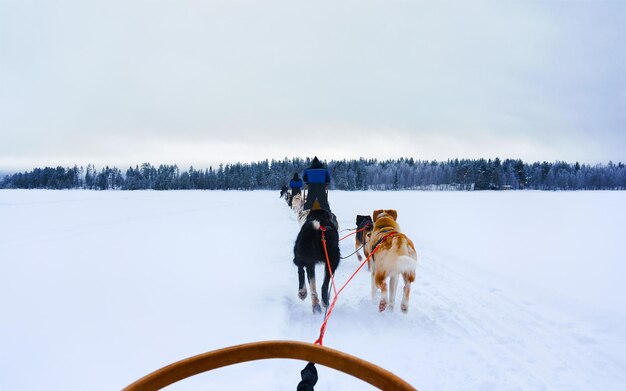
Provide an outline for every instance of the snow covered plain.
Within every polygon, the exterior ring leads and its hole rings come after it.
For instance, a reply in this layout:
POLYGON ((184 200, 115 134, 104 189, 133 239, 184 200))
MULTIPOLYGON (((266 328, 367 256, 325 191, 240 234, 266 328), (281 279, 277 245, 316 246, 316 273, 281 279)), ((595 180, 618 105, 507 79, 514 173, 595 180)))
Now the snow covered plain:
MULTIPOLYGON (((323 317, 312 313, 309 299, 302 303, 297 297, 297 271, 292 262, 292 247, 299 228, 294 215, 274 191, 236 192, 183 191, 179 192, 12 191, 0 190, 0 390, 117 390, 164 365, 217 348, 259 340, 286 339, 313 342, 323 317)), ((401 228, 415 241, 419 254, 417 279, 413 286, 409 314, 379 312, 369 298, 369 274, 364 268, 341 296, 329 324, 324 345, 361 357, 394 372, 421 390, 626 390, 626 261, 625 250, 626 192, 331 192, 330 202, 343 228, 354 228, 354 217, 382 207, 398 209, 401 228)), ((264 360, 211 371, 169 386, 173 390, 225 389, 294 390, 304 363, 290 360, 264 360)), ((364 382, 321 366, 317 390, 370 389, 364 382)), ((336 274, 340 283, 358 266, 355 257, 342 261, 336 274)), ((341 243, 344 256, 353 251, 353 238, 341 243)))

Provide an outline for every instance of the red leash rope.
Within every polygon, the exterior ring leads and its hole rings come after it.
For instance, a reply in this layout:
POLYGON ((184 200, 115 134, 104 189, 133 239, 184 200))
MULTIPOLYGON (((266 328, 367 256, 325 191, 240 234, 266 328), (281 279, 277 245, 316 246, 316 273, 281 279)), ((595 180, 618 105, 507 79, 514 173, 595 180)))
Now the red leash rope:
MULTIPOLYGON (((337 292, 336 287, 334 279, 334 275, 331 268, 327 249, 325 237, 326 228, 320 225, 320 229, 322 233, 322 242, 325 254, 327 266, 329 272, 331 276, 331 281, 334 293, 336 298, 337 292)), ((344 240, 350 236, 367 229, 371 226, 369 223, 361 229, 353 232, 338 240, 340 241, 344 240)))
POLYGON ((372 225, 369 223, 364 226, 364 227, 349 234, 339 239, 339 241, 341 241, 351 236, 367 229, 372 225))
MULTIPOLYGON (((361 269, 368 261, 378 249, 381 243, 383 243, 388 237, 399 234, 397 232, 393 231, 385 235, 379 242, 369 255, 369 256, 365 258, 356 270, 352 274, 340 289, 337 291, 335 287, 334 276, 330 267, 330 263, 327 251, 325 238, 324 234, 326 230, 324 227, 320 227, 322 234, 322 241, 325 252, 328 270, 331 276, 334 293, 333 301, 329 307, 324 320, 320 328, 320 334, 318 338, 314 343, 315 344, 323 345, 323 340, 326 330, 328 321, 333 311, 339 295, 361 269)), ((359 232, 357 231, 351 234, 359 232)))

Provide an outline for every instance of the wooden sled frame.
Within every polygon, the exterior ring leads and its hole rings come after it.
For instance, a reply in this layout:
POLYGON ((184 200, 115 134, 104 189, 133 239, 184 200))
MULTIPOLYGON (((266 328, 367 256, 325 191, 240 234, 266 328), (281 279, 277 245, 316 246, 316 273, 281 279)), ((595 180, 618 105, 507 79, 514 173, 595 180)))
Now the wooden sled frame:
POLYGON ((126 387, 123 391, 137 391, 158 390, 181 380, 203 372, 239 363, 271 358, 294 359, 308 361, 320 364, 354 376, 380 389, 387 390, 416 390, 412 386, 394 374, 374 364, 351 355, 326 347, 303 342, 289 341, 264 341, 233 346, 209 352, 188 358, 169 365, 149 374, 126 387))

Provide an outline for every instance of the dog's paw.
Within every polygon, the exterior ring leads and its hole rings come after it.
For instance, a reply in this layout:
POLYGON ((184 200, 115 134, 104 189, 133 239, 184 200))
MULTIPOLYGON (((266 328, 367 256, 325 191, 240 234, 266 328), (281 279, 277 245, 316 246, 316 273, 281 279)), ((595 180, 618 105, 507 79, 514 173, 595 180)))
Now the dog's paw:
POLYGON ((303 289, 298 291, 298 297, 302 300, 304 300, 307 296, 307 290, 305 289, 303 289))
POLYGON ((408 312, 408 305, 406 304, 401 304, 401 309, 402 313, 407 314, 408 312))
POLYGON ((322 313, 321 308, 319 304, 314 304, 312 307, 313 314, 314 313, 322 313))
POLYGON ((382 312, 386 310, 387 304, 386 300, 381 300, 379 303, 379 312, 382 312))

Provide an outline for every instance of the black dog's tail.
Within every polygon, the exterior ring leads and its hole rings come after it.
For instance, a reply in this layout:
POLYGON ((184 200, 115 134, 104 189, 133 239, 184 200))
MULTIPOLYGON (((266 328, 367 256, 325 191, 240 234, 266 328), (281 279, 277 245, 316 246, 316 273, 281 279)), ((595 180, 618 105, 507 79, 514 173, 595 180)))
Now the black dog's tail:
POLYGON ((314 229, 319 230, 320 230, 321 226, 322 226, 320 221, 318 220, 312 219, 314 220, 311 220, 307 223, 310 223, 314 229))

